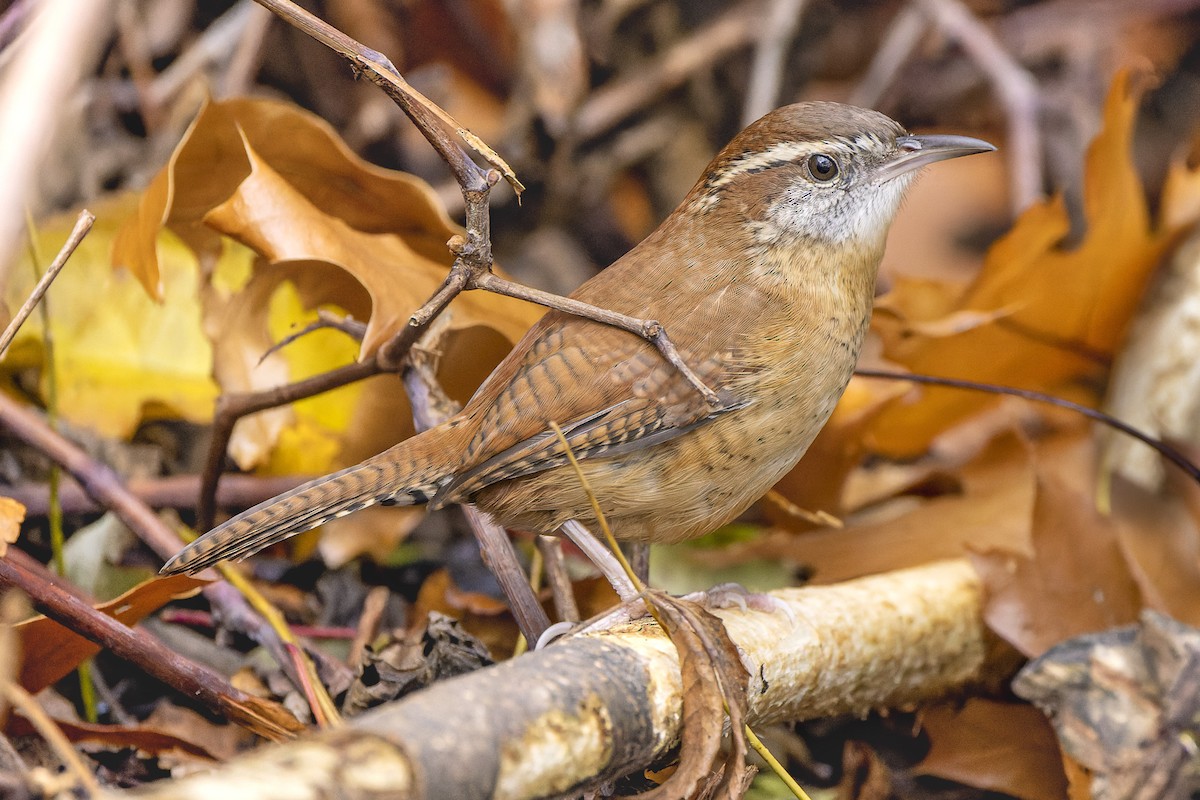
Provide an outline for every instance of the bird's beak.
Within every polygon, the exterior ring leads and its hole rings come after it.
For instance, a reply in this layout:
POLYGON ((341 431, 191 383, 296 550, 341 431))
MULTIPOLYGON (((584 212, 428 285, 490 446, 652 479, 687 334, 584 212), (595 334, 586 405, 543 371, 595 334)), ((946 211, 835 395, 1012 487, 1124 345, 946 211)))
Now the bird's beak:
POLYGON ((885 182, 935 162, 972 154, 993 151, 998 148, 983 140, 964 136, 936 134, 906 135, 897 138, 897 153, 879 167, 876 174, 879 182, 885 182))

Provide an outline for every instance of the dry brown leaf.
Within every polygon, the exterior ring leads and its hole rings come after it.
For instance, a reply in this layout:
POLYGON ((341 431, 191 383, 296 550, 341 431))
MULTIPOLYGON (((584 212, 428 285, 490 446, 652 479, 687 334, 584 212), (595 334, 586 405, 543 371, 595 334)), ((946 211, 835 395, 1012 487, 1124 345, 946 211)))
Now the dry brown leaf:
MULTIPOLYGON (((28 692, 35 693, 65 677, 83 661, 100 651, 101 647, 46 617, 40 616, 15 626, 21 641, 23 660, 19 682, 28 692)), ((132 626, 170 601, 194 595, 207 581, 184 574, 165 578, 152 578, 111 601, 100 605, 95 608, 126 625, 132 626)))
POLYGON ((933 499, 901 498, 872 515, 861 515, 840 530, 816 530, 798 534, 790 531, 773 531, 750 542, 729 545, 717 551, 691 550, 688 555, 704 563, 727 564, 762 558, 812 566, 816 583, 831 583, 921 564, 937 559, 962 557, 967 547, 1001 547, 1009 551, 1027 548, 1034 497, 1034 473, 1027 445, 1014 436, 999 438, 977 459, 961 470, 962 491, 933 499))
MULTIPOLYGON (((983 270, 953 310, 988 314, 1008 310, 1006 317, 955 336, 932 339, 916 337, 889 341, 886 356, 918 372, 1061 393, 1067 383, 1098 376, 1124 334, 1150 274, 1178 229, 1164 225, 1153 228, 1140 181, 1129 154, 1138 96, 1125 72, 1116 77, 1105 108, 1103 129, 1087 153, 1083 208, 1088 228, 1081 244, 1069 250, 1060 245, 1070 226, 1061 198, 1031 207, 988 253, 983 270)), ((880 415, 869 432, 875 448, 891 456, 911 456, 924 451, 935 436, 995 400, 987 395, 928 387, 917 403, 898 403, 880 415)), ((906 320, 921 320, 916 313, 905 313, 906 320)))
POLYGON ((893 797, 892 788, 891 773, 887 765, 875 750, 866 743, 851 740, 847 742, 843 750, 842 759, 842 778, 837 787, 837 800, 888 800, 893 797))
POLYGON ((15 542, 19 536, 21 523, 25 520, 26 509, 21 503, 10 498, 0 496, 0 557, 4 556, 7 551, 7 546, 15 542))
MULTIPOLYGON (((1166 614, 1189 625, 1200 626, 1200 526, 1176 493, 1164 496, 1118 480, 1112 490, 1113 520, 1116 526, 1119 544, 1147 607, 1166 614)), ((1188 478, 1180 477, 1175 483, 1179 491, 1200 497, 1200 489, 1188 478)))
POLYGON ((114 247, 114 262, 128 267, 154 295, 159 283, 158 260, 152 243, 160 227, 169 227, 201 253, 211 254, 219 248, 219 236, 203 225, 203 216, 230 197, 250 172, 251 165, 242 143, 248 140, 261 158, 312 204, 358 230, 370 233, 392 232, 405 236, 411 246, 431 258, 445 253, 446 238, 461 231, 447 217, 429 186, 413 176, 377 167, 355 156, 325 121, 290 104, 259 98, 207 102, 164 168, 143 194, 137 214, 123 228, 114 247))
POLYGON ((1025 655, 1033 658, 1062 640, 1085 633, 1102 630, 1135 621, 1142 604, 1141 594, 1119 543, 1116 523, 1096 512, 1094 497, 1069 485, 1061 476, 1039 469, 1032 533, 1033 557, 997 550, 973 554, 972 559, 984 582, 988 596, 984 615, 989 627, 1025 655))
POLYGON ((721 621, 691 601, 656 592, 651 596, 660 618, 678 653, 682 678, 682 716, 678 767, 663 784, 637 796, 643 800, 685 800, 693 796, 714 769, 714 761, 720 751, 727 707, 729 714, 732 745, 722 759, 725 767, 722 784, 713 795, 724 798, 739 776, 747 747, 742 732, 744 726, 747 674, 742 662, 721 621))
POLYGON ((999 792, 1026 800, 1061 800, 1066 794, 1067 783, 1057 742, 1053 730, 1043 714, 1031 706, 972 697, 961 707, 945 704, 922 710, 921 721, 932 742, 930 753, 913 769, 917 774, 932 775, 990 791, 999 792))
MULTIPOLYGON (((155 755, 172 752, 180 752, 209 761, 217 760, 218 755, 209 749, 207 741, 181 737, 175 729, 146 724, 134 725, 107 725, 55 718, 54 722, 71 742, 87 742, 115 748, 131 747, 143 752, 155 755)), ((23 736, 37 734, 36 728, 24 717, 14 715, 5 727, 5 733, 11 736, 23 736)), ((225 756, 232 756, 232 751, 225 756)))
MULTIPOLYGON (((316 206, 256 152, 254 144, 246 136, 242 141, 251 171, 228 198, 205 214, 202 221, 212 229, 237 240, 272 262, 325 262, 345 270, 368 290, 373 308, 362 346, 362 355, 369 355, 406 325, 410 314, 440 286, 447 274, 448 254, 444 252, 435 257, 420 251, 404 237, 390 233, 366 233, 351 226, 349 222, 316 206)), ((462 295, 451 305, 457 326, 485 323, 512 342, 520 337, 541 312, 522 302, 488 293, 473 292, 462 295)))

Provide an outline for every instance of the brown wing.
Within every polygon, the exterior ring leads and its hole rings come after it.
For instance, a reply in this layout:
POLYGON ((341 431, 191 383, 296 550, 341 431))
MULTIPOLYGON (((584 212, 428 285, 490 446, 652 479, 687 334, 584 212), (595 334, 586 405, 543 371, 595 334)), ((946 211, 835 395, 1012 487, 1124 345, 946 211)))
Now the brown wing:
POLYGON ((477 432, 466 448, 464 467, 438 494, 434 505, 464 499, 488 485, 566 464, 565 448, 548 423, 558 422, 575 456, 580 459, 615 455, 671 439, 741 405, 724 387, 736 370, 734 352, 708 350, 695 359, 696 348, 681 348, 681 355, 705 383, 719 392, 726 403, 717 411, 647 342, 630 333, 582 319, 555 314, 549 315, 493 374, 464 410, 467 415, 483 415, 477 432))

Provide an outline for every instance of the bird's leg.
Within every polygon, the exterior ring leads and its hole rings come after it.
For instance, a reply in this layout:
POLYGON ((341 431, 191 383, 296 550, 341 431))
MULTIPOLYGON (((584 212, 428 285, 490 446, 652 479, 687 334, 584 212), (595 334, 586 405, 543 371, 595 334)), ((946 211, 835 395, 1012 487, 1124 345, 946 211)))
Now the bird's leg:
MULTIPOLYGON (((535 595, 520 564, 506 531, 487 516, 470 505, 463 505, 463 511, 480 547, 484 561, 497 579, 522 632, 530 642, 537 641, 550 623, 535 595)), ((417 429, 427 429, 458 412, 458 405, 445 394, 433 375, 432 352, 413 348, 409 365, 402 373, 417 429)), ((436 338, 440 330, 435 328, 432 332, 436 338)), ((448 317, 443 317, 443 327, 448 323, 448 317)))
POLYGON ((624 542, 623 547, 627 559, 637 579, 644 585, 649 584, 650 554, 650 544, 645 542, 624 542))
POLYGON ((592 562, 610 583, 622 602, 628 602, 638 598, 639 594, 618 560, 605 544, 601 541, 584 526, 576 520, 570 520, 559 528, 592 562))
POLYGON ((561 537, 542 535, 536 537, 536 546, 542 557, 544 582, 550 588, 558 618, 566 622, 576 623, 581 619, 579 610, 573 593, 573 589, 567 569, 564 556, 561 537))

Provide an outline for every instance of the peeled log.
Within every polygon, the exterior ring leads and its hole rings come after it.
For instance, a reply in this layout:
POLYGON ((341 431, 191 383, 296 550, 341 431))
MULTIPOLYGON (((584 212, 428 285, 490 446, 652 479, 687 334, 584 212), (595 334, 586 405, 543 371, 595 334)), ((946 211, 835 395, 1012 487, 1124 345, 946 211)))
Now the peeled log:
MULTIPOLYGON (((573 638, 502 664, 436 684, 423 691, 355 718, 344 728, 281 745, 268 746, 203 774, 144 787, 139 797, 209 800, 214 797, 298 798, 534 798, 556 795, 584 783, 613 778, 647 766, 677 739, 681 714, 681 677, 674 648, 653 622, 640 621, 607 631, 573 638)), ((752 725, 914 705, 957 692, 988 677, 988 640, 982 620, 982 586, 967 560, 951 560, 839 584, 773 592, 793 612, 719 611, 733 640, 753 665, 748 719, 752 725)))

